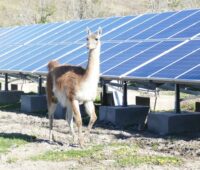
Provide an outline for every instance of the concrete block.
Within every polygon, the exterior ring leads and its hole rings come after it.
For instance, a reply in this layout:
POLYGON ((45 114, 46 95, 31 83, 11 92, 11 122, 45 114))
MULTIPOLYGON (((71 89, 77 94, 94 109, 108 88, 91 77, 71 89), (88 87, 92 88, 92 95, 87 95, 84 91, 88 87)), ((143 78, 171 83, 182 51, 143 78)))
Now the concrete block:
MULTIPOLYGON (((21 111, 24 112, 29 112, 27 113, 36 112, 40 112, 40 111, 42 112, 47 111, 47 104, 46 95, 22 95, 21 98, 21 111)), ((59 119, 65 119, 66 108, 61 107, 61 106, 58 102, 55 113, 54 114, 54 118, 59 119)))
POLYGON ((47 105, 46 96, 44 95, 22 95, 21 98, 21 111, 24 112, 33 112, 46 111, 47 109, 47 105))
POLYGON ((142 106, 132 105, 130 106, 125 107, 121 106, 100 106, 99 111, 99 117, 100 121, 107 121, 111 122, 116 125, 122 127, 133 125, 143 126, 145 122, 147 115, 149 111, 149 107, 147 106, 142 106))
POLYGON ((15 103, 19 101, 20 101, 21 95, 25 94, 24 93, 23 91, 0 91, 0 103, 3 104, 11 103, 15 103))
POLYGON ((161 112, 157 113, 149 113, 147 122, 149 131, 151 131, 157 133, 161 135, 165 135, 172 134, 188 132, 196 132, 200 131, 200 113, 182 113, 178 114, 171 112, 161 112))

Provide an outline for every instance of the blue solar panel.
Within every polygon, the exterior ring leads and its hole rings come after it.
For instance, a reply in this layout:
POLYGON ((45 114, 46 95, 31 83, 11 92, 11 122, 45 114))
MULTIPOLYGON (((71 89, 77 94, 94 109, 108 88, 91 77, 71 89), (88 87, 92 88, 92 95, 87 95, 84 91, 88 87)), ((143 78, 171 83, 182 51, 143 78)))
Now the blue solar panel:
POLYGON ((129 29, 143 23, 148 20, 155 16, 157 14, 147 14, 137 17, 133 18, 133 20, 132 20, 126 24, 120 27, 120 28, 113 31, 106 35, 102 38, 103 42, 105 40, 109 40, 114 38, 115 37, 120 33, 125 32, 129 29))
MULTIPOLYGON (((27 58, 27 59, 24 60, 23 62, 12 67, 12 69, 16 70, 27 71, 33 71, 29 69, 36 63, 41 62, 39 61, 44 61, 48 56, 52 56, 53 54, 54 58, 58 56, 59 55, 55 54, 61 50, 65 50, 62 52, 66 53, 71 52, 73 50, 74 50, 80 46, 81 45, 76 44, 72 44, 72 45, 65 46, 61 45, 55 45, 50 47, 52 48, 47 48, 49 49, 44 52, 38 53, 37 54, 33 56, 28 58, 27 57, 28 56, 23 56, 27 58)), ((40 66, 41 65, 36 65, 36 67, 40 66)), ((48 59, 45 64, 49 61, 48 59)))
POLYGON ((195 80, 199 80, 200 78, 200 73, 199 75, 200 71, 200 65, 198 65, 194 67, 189 70, 187 70, 189 71, 177 78, 178 79, 182 79, 195 80))
POLYGON ((0 37, 1 38, 0 41, 2 44, 22 44, 28 42, 26 41, 31 41, 32 39, 38 37, 36 36, 41 36, 41 34, 45 33, 49 30, 54 28, 58 26, 58 24, 41 24, 39 25, 25 26, 21 28, 21 27, 15 29, 9 33, 4 36, 0 37))
MULTIPOLYGON (((169 27, 189 16, 197 12, 199 10, 188 10, 184 11, 181 11, 176 13, 170 17, 168 19, 164 20, 156 25, 136 36, 135 36, 132 38, 129 39, 142 39, 151 38, 155 35, 158 35, 162 30, 166 30, 169 27)), ((157 38, 162 38, 158 36, 157 36, 157 38)))
POLYGON ((15 28, 0 28, 0 37, 11 31, 11 30, 15 28))
POLYGON ((200 30, 199 31, 200 26, 200 22, 197 22, 193 24, 183 31, 173 36, 173 38, 188 38, 192 37, 197 34, 199 34, 200 30))
POLYGON ((75 55, 73 54, 79 52, 79 54, 82 50, 84 53, 84 49, 79 47, 81 47, 81 46, 77 44, 72 44, 66 47, 67 46, 64 46, 60 47, 60 50, 57 46, 57 51, 55 51, 55 52, 48 55, 45 56, 47 57, 42 57, 38 60, 32 63, 27 66, 23 67, 22 70, 26 71, 30 71, 34 70, 38 68, 38 65, 42 66, 46 66, 46 62, 47 63, 52 60, 56 58, 58 56, 62 56, 67 58, 69 54, 75 55), (75 50, 78 48, 80 50, 75 50))
MULTIPOLYGON (((109 65, 108 67, 106 62, 105 65, 101 65, 101 68, 105 70, 103 74, 105 75, 109 75, 120 76, 127 73, 129 71, 134 68, 155 57, 175 46, 181 42, 171 41, 167 41, 165 42, 158 43, 152 42, 141 43, 139 46, 140 47, 138 51, 138 53, 130 53, 131 56, 127 57, 127 54, 123 55, 122 53, 120 56, 117 57, 116 56, 114 61, 109 63, 109 65)), ((137 46, 135 46, 133 50, 134 52, 137 48, 137 46)))
POLYGON ((73 30, 77 30, 80 27, 84 25, 88 22, 90 22, 90 20, 86 20, 82 21, 79 21, 81 22, 75 21, 73 21, 67 24, 68 25, 62 25, 64 26, 60 27, 54 31, 50 34, 46 34, 46 35, 41 37, 35 41, 31 42, 34 43, 38 43, 42 44, 51 43, 62 43, 62 41, 59 41, 59 38, 64 37, 63 39, 65 40, 66 37, 70 36, 70 35, 73 30))
POLYGON ((156 35, 151 38, 153 38, 157 39, 162 38, 167 38, 172 36, 172 38, 174 34, 176 34, 185 28, 192 25, 194 23, 199 21, 200 15, 200 11, 196 11, 194 14, 190 15, 186 18, 181 21, 178 22, 172 26, 171 26, 163 31, 162 31, 156 35))
POLYGON ((156 23, 160 22, 165 19, 168 18, 174 14, 173 12, 165 12, 167 13, 163 13, 156 15, 145 22, 137 26, 133 27, 125 32, 120 34, 113 38, 115 40, 125 40, 130 38, 130 37, 134 38, 133 37, 142 32, 146 29, 147 29, 153 25, 158 24, 156 23))
POLYGON ((127 76, 138 77, 147 77, 162 69, 180 59, 186 56, 195 50, 198 50, 196 49, 200 48, 200 41, 189 41, 188 43, 184 44, 176 49, 170 52, 155 60, 147 64, 139 69, 138 69, 127 75, 127 76))
POLYGON ((153 75, 152 77, 167 78, 175 78, 184 72, 190 69, 200 63, 199 60, 200 62, 200 54, 199 56, 200 49, 197 51, 196 51, 188 56, 182 59, 167 67, 161 71, 153 75))
POLYGON ((72 30, 69 32, 68 33, 68 34, 59 38, 54 41, 59 42, 71 42, 82 39, 84 36, 86 32, 87 31, 85 31, 87 27, 92 27, 104 21, 104 19, 98 19, 94 20, 90 20, 89 22, 87 21, 85 22, 87 23, 74 30, 72 30))
POLYGON ((0 68, 2 68, 2 65, 7 64, 9 64, 11 60, 16 60, 17 62, 16 58, 18 58, 22 56, 24 52, 28 51, 27 52, 31 51, 30 50, 30 47, 28 46, 20 46, 22 47, 18 47, 15 51, 14 49, 13 51, 6 54, 1 58, 0 63, 0 68))
MULTIPOLYGON (((111 31, 112 30, 117 29, 117 28, 122 26, 126 24, 130 24, 128 23, 133 20, 135 17, 133 16, 127 16, 123 17, 118 17, 120 18, 106 26, 103 26, 103 35, 104 35, 111 31)), ((104 37, 102 37, 102 40, 104 40, 104 37)))
POLYGON ((9 44, 9 40, 11 40, 17 36, 21 34, 23 35, 23 31, 24 33, 27 29, 27 26, 23 26, 21 27, 17 27, 14 29, 13 29, 8 33, 1 36, 0 37, 0 44, 5 44, 3 43, 9 44))
MULTIPOLYGON (((88 60, 88 51, 87 51, 85 46, 83 47, 84 49, 84 53, 79 54, 77 52, 76 55, 72 54, 69 54, 72 56, 68 57, 67 61, 64 57, 63 60, 58 60, 65 63, 67 63, 77 65, 79 65, 83 62, 87 60, 88 60)), ((104 43, 103 45, 102 43, 101 52, 101 53, 106 50, 107 50, 113 46, 113 43, 104 43)))
POLYGON ((20 47, 19 45, 8 45, 10 46, 5 45, 1 45, 0 52, 0 59, 2 57, 7 53, 9 53, 9 51, 14 49, 20 47))
MULTIPOLYGON (((49 51, 54 50, 56 50, 56 47, 54 46, 39 46, 35 45, 37 46, 32 46, 28 47, 29 48, 21 53, 19 54, 21 55, 15 54, 15 52, 14 50, 12 54, 11 52, 9 56, 8 54, 8 59, 6 56, 6 58, 3 62, 0 67, 0 69, 10 69, 14 68, 18 65, 20 65, 20 63, 25 63, 23 62, 29 61, 28 64, 36 60, 32 60, 32 58, 33 58, 40 54, 46 55, 49 51), (12 57, 9 57, 10 56, 12 57)), ((22 47, 22 49, 26 48, 26 47, 22 47)), ((20 69, 20 67, 17 68, 20 69)))
MULTIPOLYGON (((94 23, 95 22, 92 22, 88 24, 87 25, 86 27, 90 28, 93 32, 97 30, 99 27, 103 27, 101 28, 105 27, 111 23, 118 19, 119 18, 106 18, 108 19, 100 20, 99 21, 94 23)), ((81 41, 85 41, 86 36, 85 29, 83 29, 79 31, 78 34, 75 35, 67 39, 66 41, 70 42, 81 41)))

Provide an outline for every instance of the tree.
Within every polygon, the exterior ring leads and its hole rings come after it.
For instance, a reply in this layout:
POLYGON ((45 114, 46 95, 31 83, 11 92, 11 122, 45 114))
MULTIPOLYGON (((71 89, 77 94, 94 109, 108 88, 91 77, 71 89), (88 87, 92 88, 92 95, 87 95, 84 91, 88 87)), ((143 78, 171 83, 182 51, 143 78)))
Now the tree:
POLYGON ((39 17, 36 21, 36 23, 46 23, 48 22, 48 18, 53 15, 56 11, 55 5, 50 1, 42 0, 40 0, 40 5, 38 9, 39 15, 39 17))
POLYGON ((181 3, 181 0, 168 0, 168 8, 171 10, 176 10, 179 6, 180 8, 181 3))

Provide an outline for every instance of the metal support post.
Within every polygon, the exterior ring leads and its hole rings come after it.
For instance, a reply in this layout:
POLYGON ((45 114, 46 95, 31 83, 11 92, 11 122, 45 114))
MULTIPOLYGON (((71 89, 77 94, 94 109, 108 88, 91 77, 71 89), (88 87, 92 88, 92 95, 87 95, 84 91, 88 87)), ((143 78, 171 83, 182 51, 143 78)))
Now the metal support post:
POLYGON ((38 81, 39 85, 38 90, 38 94, 41 95, 42 93, 42 78, 43 77, 39 76, 39 81, 38 79, 39 83, 38 81))
POLYGON ((127 106, 127 81, 124 81, 123 84, 123 106, 127 106))
POLYGON ((180 113, 181 112, 180 105, 180 88, 179 84, 175 84, 175 113, 180 113))
POLYGON ((5 91, 8 91, 8 74, 6 72, 5 77, 5 91))
POLYGON ((106 90, 106 84, 104 80, 102 80, 102 105, 107 105, 107 101, 106 90))

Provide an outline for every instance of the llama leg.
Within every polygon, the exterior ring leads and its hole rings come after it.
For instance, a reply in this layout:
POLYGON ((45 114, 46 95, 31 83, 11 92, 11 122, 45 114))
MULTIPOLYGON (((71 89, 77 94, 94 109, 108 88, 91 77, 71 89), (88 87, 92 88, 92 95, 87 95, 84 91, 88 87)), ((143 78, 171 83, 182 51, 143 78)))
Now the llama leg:
POLYGON ((88 135, 89 135, 91 130, 93 126, 93 125, 97 119, 96 113, 95 112, 94 103, 91 101, 87 101, 89 102, 85 102, 84 105, 87 113, 90 117, 90 120, 88 126, 88 135))
POLYGON ((73 124, 73 115, 72 106, 69 104, 67 104, 66 118, 68 122, 70 128, 70 132, 73 138, 73 144, 75 141, 75 134, 73 124))
POLYGON ((53 103, 48 107, 49 124, 49 141, 52 142, 53 140, 53 132, 52 134, 53 125, 54 113, 56 109, 57 104, 53 103))
POLYGON ((83 141, 82 126, 82 120, 79 106, 79 102, 77 100, 73 100, 72 103, 72 109, 74 113, 75 121, 78 128, 78 133, 79 143, 82 148, 83 146, 83 141))

